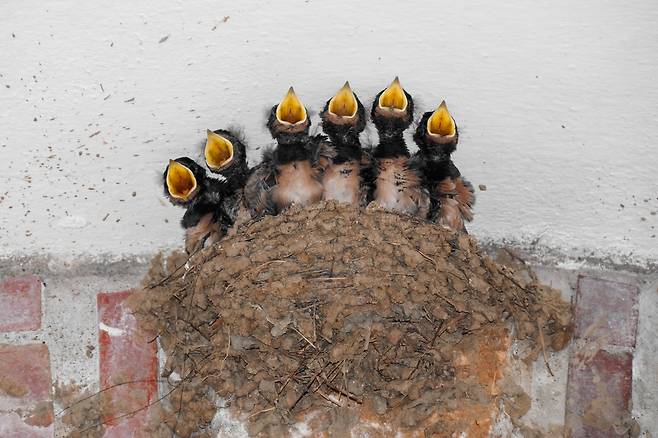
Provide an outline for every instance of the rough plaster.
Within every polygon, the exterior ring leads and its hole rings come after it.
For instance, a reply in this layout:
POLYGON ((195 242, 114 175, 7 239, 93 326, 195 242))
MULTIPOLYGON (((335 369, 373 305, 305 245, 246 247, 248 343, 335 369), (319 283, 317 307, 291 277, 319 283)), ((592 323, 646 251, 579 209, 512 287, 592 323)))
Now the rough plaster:
POLYGON ((0 255, 109 256, 117 259, 180 245, 181 235, 177 223, 182 211, 166 204, 157 178, 169 157, 198 153, 197 145, 206 129, 236 124, 244 126, 254 163, 262 146, 271 142, 263 125, 265 111, 293 84, 308 107, 317 110, 347 78, 364 101, 368 101, 397 74, 418 102, 419 115, 445 98, 461 128, 460 146, 454 157, 465 175, 488 190, 479 192, 473 233, 485 241, 540 245, 565 254, 599 257, 640 264, 658 261, 658 192, 656 183, 658 120, 658 25, 658 2, 642 1, 631 5, 614 1, 493 2, 322 2, 315 0, 280 2, 140 1, 88 2, 68 0, 53 2, 2 1, 0 11, 0 255))

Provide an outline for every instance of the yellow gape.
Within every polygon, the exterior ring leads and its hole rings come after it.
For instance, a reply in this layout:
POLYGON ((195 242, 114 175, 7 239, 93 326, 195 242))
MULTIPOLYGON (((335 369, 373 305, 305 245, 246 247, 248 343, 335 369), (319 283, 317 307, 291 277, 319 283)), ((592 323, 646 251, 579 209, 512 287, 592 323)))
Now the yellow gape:
POLYGON ((407 107, 408 101, 403 89, 400 84, 398 77, 396 77, 389 87, 380 95, 378 105, 381 108, 385 108, 400 111, 405 111, 407 107))
POLYGON ((224 137, 210 130, 207 130, 207 140, 204 152, 206 162, 209 168, 213 170, 219 170, 232 162, 234 155, 234 148, 232 143, 224 137))
POLYGON ((456 125, 449 111, 445 102, 443 100, 439 106, 429 118, 427 124, 427 133, 444 137, 454 136, 456 132, 456 125))
POLYGON ((292 125, 306 121, 307 117, 306 109, 295 93, 291 86, 286 95, 278 105, 276 111, 277 120, 281 123, 285 124, 292 125))
POLYGON ((194 194, 197 188, 197 182, 195 177, 191 170, 185 166, 171 159, 169 163, 166 180, 168 190, 170 195, 177 200, 186 201, 194 194))
POLYGON ((350 87, 349 82, 347 82, 329 102, 328 111, 337 116, 351 118, 355 116, 357 112, 358 106, 356 98, 350 87))

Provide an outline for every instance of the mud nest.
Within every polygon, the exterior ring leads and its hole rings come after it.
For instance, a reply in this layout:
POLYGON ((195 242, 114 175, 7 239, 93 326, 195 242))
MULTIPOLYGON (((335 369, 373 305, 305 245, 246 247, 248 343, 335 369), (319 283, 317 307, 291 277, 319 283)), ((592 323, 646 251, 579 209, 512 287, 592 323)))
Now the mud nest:
POLYGON ((217 402, 245 423, 250 435, 284 436, 292 430, 335 431, 339 424, 346 430, 364 422, 376 423, 380 433, 421 429, 428 434, 449 434, 458 428, 454 410, 493 405, 502 392, 493 387, 499 382, 510 341, 526 339, 532 361, 543 348, 563 349, 571 335, 571 311, 557 291, 537 283, 534 278, 496 263, 478 248, 474 239, 415 219, 380 210, 361 211, 331 203, 295 210, 245 225, 219 243, 188 258, 180 254, 155 260, 143 290, 131 302, 142 328, 155 334, 167 358, 162 376, 176 376, 166 408, 159 411, 154 426, 165 435, 173 430, 181 436, 209 433, 217 402))

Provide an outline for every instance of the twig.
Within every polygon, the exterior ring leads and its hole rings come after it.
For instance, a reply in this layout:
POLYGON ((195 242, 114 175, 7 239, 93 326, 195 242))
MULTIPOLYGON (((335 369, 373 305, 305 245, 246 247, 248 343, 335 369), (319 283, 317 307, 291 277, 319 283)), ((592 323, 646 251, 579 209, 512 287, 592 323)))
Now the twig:
POLYGON ((394 405, 389 408, 390 410, 398 408, 402 403, 408 396, 408 394, 404 394, 402 398, 394 405))
POLYGON ((158 379, 142 379, 136 380, 123 382, 111 385, 100 390, 88 396, 86 396, 76 401, 70 405, 56 413, 55 416, 58 417, 65 412, 75 406, 89 399, 99 395, 104 392, 108 391, 117 387, 130 384, 159 382, 164 380, 158 379))
POLYGON ((409 374, 405 380, 410 380, 415 372, 419 369, 420 363, 422 362, 423 358, 421 357, 419 358, 418 358, 416 366, 414 368, 409 374))
POLYGON ((170 274, 166 275, 163 279, 156 283, 151 284, 145 287, 148 289, 152 289, 156 287, 160 286, 166 282, 172 277, 183 267, 187 265, 189 261, 196 252, 190 255, 189 255, 185 262, 174 269, 170 274))
POLYGON ((554 377, 554 375, 549 365, 547 356, 543 334, 543 333, 538 320, 536 320, 537 326, 538 327, 540 343, 542 348, 543 356, 545 365, 547 369, 547 370, 552 377, 554 377))
POLYGON ((252 414, 247 417, 249 419, 260 414, 268 412, 273 410, 277 408, 274 405, 273 407, 267 408, 252 414))
POLYGON ((324 305, 328 303, 325 301, 322 302, 316 301, 308 305, 297 309, 298 310, 302 312, 308 309, 317 307, 319 305, 324 305))
POLYGON ((363 402, 353 394, 349 391, 345 391, 345 392, 329 383, 325 381, 324 383, 327 387, 353 401, 357 403, 358 404, 362 404, 363 402))
POLYGON ((498 269, 499 274, 500 273, 509 280, 513 282, 516 286, 525 292, 529 294, 535 295, 535 293, 531 290, 524 286, 518 283, 518 281, 508 274, 502 269, 498 269))
POLYGON ((510 248, 504 247, 503 250, 512 258, 518 261, 522 264, 526 271, 533 281, 537 282, 538 281, 536 273, 531 269, 529 268, 528 263, 527 261, 520 256, 514 253, 510 248))
POLYGON ((309 382, 304 390, 295 401, 289 409, 289 411, 292 411, 303 397, 307 394, 309 390, 313 383, 324 370, 326 368, 326 364, 320 368, 320 370, 313 377, 309 382))
POLYGON ((314 349, 319 350, 315 345, 298 330, 293 326, 291 324, 290 327, 302 337, 305 341, 311 345, 314 349))
MULTIPOLYGON (((345 362, 343 362, 341 369, 343 377, 343 386, 345 393, 349 394, 349 391, 347 387, 347 382, 346 371, 345 362)), ((340 396, 339 399, 340 401, 340 396)))
POLYGON ((371 329, 371 325, 368 325, 366 328, 366 334, 364 337, 364 344, 363 351, 367 353, 368 349, 370 343, 371 329))
MULTIPOLYGON (((285 388, 290 381, 303 367, 307 366, 307 364, 307 363, 302 362, 298 367, 287 379, 282 386, 277 392, 277 399, 278 401, 278 397, 285 388)), ((318 351, 315 355, 308 363, 309 364, 311 364, 320 355, 320 351, 318 351)))
POLYGON ((339 407, 343 407, 345 406, 338 401, 340 400, 336 401, 334 396, 325 393, 319 389, 315 391, 321 396, 321 397, 335 405, 339 407))
MULTIPOLYGON (((447 329, 447 325, 445 328, 444 325, 444 321, 442 321, 441 324, 435 333, 430 343, 430 347, 434 347, 434 343, 447 329)), ((456 321, 459 322, 459 321, 460 320, 456 321)))
POLYGON ((317 307, 315 306, 313 306, 313 313, 312 317, 313 325, 313 340, 317 342, 316 322, 316 313, 317 307))
MULTIPOLYGON (((179 399, 179 405, 178 410, 176 415, 176 419, 173 427, 173 431, 176 432, 177 430, 177 425, 179 421, 182 410, 182 408, 183 390, 181 388, 179 399)), ((188 359, 188 355, 186 353, 184 361, 183 359, 182 369, 183 373, 185 370, 185 363, 186 363, 185 359, 188 359)), ((180 385, 184 384, 181 380, 180 385)), ((191 373, 187 375, 191 375, 191 373)))
POLYGON ((328 376, 326 375, 323 376, 327 382, 328 380, 330 384, 331 383, 332 383, 340 373, 339 369, 343 364, 346 360, 344 359, 340 362, 330 371, 328 376), (333 377, 330 376, 334 375, 333 376, 333 377))
MULTIPOLYGON (((228 292, 232 290, 238 282, 242 280, 248 274, 253 272, 260 273, 261 269, 270 264, 275 263, 295 263, 289 260, 279 259, 275 259, 277 260, 272 260, 265 262, 258 266, 254 268, 242 273, 241 275, 226 286, 225 291, 228 292)), ((293 254, 288 254, 283 258, 291 257, 293 254)))
POLYGON ((430 261, 435 265, 435 269, 438 270, 438 262, 432 258, 425 254, 421 251, 420 250, 416 250, 419 254, 425 258, 430 261))
POLYGON ((229 325, 228 332, 228 341, 225 355, 220 365, 220 372, 222 371, 226 360, 228 358, 230 349, 231 342, 230 333, 230 327, 229 325))
POLYGON ((124 414, 108 419, 102 421, 88 427, 80 431, 81 434, 89 430, 96 428, 123 418, 130 417, 162 401, 180 387, 183 382, 191 377, 192 373, 190 373, 183 379, 176 386, 161 397, 152 402, 147 404, 140 408, 124 414))

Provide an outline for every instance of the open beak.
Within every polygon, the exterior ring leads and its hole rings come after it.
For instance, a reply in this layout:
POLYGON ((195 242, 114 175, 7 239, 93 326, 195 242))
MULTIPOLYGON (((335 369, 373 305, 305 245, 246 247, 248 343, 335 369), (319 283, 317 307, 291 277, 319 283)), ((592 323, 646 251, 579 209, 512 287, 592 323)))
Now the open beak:
POLYGON ((358 107, 356 97, 352 91, 348 82, 347 81, 337 93, 329 102, 328 111, 333 114, 340 117, 352 118, 356 115, 358 107))
POLYGON ((190 169, 174 160, 169 160, 169 165, 167 170, 166 181, 167 186, 170 196, 176 200, 183 201, 188 201, 196 194, 197 188, 197 182, 193 173, 190 169))
POLYGON ((408 101, 403 89, 400 84, 398 77, 396 77, 389 87, 380 95, 378 105, 380 108, 403 112, 407 109, 408 101))
POLYGON ((439 106, 429 118, 427 124, 427 133, 433 136, 448 137, 453 137, 456 133, 456 126, 454 120, 449 112, 445 101, 442 101, 439 106))
POLYGON ((220 135, 210 130, 207 130, 207 140, 204 151, 205 159, 208 166, 211 170, 216 171, 220 170, 230 164, 234 157, 234 148, 232 142, 220 135))
POLYGON ((276 111, 277 120, 281 123, 287 125, 293 125, 307 121, 307 113, 305 107, 295 93, 293 88, 291 86, 286 95, 278 105, 276 111))

